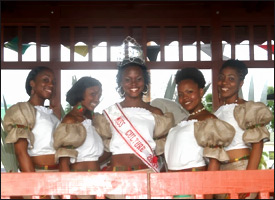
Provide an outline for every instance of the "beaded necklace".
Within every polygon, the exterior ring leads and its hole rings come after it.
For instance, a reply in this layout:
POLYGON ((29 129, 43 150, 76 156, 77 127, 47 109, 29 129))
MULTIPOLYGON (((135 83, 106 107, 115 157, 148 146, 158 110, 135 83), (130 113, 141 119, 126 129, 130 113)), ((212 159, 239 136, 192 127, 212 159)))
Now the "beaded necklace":
MULTIPOLYGON (((223 105, 230 104, 232 103, 228 103, 227 104, 224 100, 223 105)), ((236 99, 233 103, 238 103, 238 99, 236 99)))
POLYGON ((203 111, 204 109, 205 111, 205 107, 203 107, 203 108, 198 110, 191 113, 190 112, 191 117, 193 115, 195 115, 203 111))

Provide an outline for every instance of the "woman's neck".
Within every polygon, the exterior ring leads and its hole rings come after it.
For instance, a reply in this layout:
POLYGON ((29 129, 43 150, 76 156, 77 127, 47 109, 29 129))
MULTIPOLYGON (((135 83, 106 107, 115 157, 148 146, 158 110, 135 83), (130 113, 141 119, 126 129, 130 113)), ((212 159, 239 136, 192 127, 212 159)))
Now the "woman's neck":
POLYGON ((120 103, 122 107, 144 107, 144 106, 146 103, 140 98, 127 98, 127 97, 120 103))
POLYGON ((31 98, 27 101, 34 106, 44 106, 45 99, 38 98, 30 97, 31 98))

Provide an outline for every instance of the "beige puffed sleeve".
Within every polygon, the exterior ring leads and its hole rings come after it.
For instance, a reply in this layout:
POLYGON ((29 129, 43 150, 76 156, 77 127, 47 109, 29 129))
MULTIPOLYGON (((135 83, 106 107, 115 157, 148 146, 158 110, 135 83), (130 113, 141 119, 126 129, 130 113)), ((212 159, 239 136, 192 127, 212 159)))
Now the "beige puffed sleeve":
POLYGON ((226 122, 218 119, 209 118, 203 121, 199 121, 194 123, 194 132, 197 142, 200 146, 204 147, 203 153, 204 157, 213 158, 217 159, 221 162, 225 162, 229 161, 229 157, 224 149, 224 147, 228 146, 232 141, 234 137, 235 133, 235 130, 233 126, 226 122))
POLYGON ((110 152, 109 147, 110 141, 112 136, 111 127, 110 129, 110 124, 107 120, 103 114, 95 113, 92 121, 93 125, 95 128, 97 132, 101 137, 103 141, 104 146, 104 150, 107 152, 110 152))
POLYGON ((155 127, 153 137, 156 143, 156 150, 155 148, 156 155, 160 155, 164 153, 164 147, 167 135, 170 129, 174 126, 175 126, 175 122, 173 114, 169 112, 165 113, 164 114, 164 115, 153 114, 153 115, 155 119, 155 127))
POLYGON ((76 159, 78 154, 77 150, 75 150, 75 149, 83 144, 86 138, 86 130, 82 123, 71 124, 61 123, 60 123, 58 127, 56 129, 53 136, 54 136, 54 145, 53 145, 56 150, 55 159, 57 163, 59 159, 61 157, 70 157, 76 159))
POLYGON ((244 129, 243 140, 246 144, 251 143, 255 143, 264 140, 264 142, 269 141, 270 137, 270 134, 266 127, 266 126, 273 118, 272 112, 269 109, 264 103, 260 102, 257 102, 249 101, 242 104, 240 104, 235 107, 234 112, 234 116, 240 128, 244 129))
POLYGON ((15 143, 20 138, 25 138, 29 140, 30 142, 30 147, 33 148, 34 140, 34 136, 32 132, 32 130, 35 124, 36 111, 35 109, 30 103, 26 102, 19 102, 8 109, 5 115, 3 122, 4 129, 7 133, 7 137, 5 138, 5 142, 8 143, 15 143))

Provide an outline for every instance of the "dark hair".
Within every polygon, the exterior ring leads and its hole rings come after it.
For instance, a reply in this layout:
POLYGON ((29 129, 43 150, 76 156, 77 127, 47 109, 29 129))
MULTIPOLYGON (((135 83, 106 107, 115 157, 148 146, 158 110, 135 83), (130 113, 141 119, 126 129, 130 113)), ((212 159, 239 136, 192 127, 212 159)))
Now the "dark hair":
POLYGON ((248 71, 248 70, 245 64, 241 61, 233 59, 232 59, 225 61, 220 70, 220 74, 222 70, 227 67, 230 67, 236 70, 239 76, 240 80, 244 80, 246 75, 247 75, 248 71))
POLYGON ((180 84, 178 83, 183 80, 190 79, 197 83, 199 88, 204 88, 206 83, 205 79, 201 71, 196 68, 192 67, 187 67, 189 68, 184 68, 180 70, 177 71, 175 79, 176 80, 176 84, 180 84))
MULTIPOLYGON (((141 68, 143 74, 145 85, 149 86, 150 82, 150 76, 148 70, 147 72, 147 67, 145 65, 137 63, 138 62, 128 62, 125 64, 123 64, 118 67, 118 72, 116 76, 116 81, 118 85, 117 89, 121 88, 120 87, 120 84, 122 80, 122 74, 126 68, 130 67, 131 66, 137 66, 141 68)), ((144 90, 145 90, 149 89, 145 87, 144 90)))
POLYGON ((100 82, 96 79, 91 77, 86 76, 81 78, 76 82, 75 82, 69 91, 67 92, 66 97, 66 101, 72 106, 74 106, 79 102, 83 100, 83 96, 86 89, 90 87, 97 86, 102 86, 100 82))
POLYGON ((31 92, 32 88, 30 84, 30 81, 35 80, 36 76, 40 73, 44 71, 48 71, 47 70, 51 71, 53 70, 49 68, 44 66, 39 66, 35 68, 30 71, 27 77, 25 84, 25 88, 28 95, 31 96, 31 92))

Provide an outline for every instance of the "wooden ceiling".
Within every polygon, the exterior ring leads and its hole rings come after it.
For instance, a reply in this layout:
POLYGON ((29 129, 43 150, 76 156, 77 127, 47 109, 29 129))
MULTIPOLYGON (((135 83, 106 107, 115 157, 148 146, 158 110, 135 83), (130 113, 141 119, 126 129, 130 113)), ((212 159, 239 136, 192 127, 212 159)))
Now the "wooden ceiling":
POLYGON ((176 25, 183 22, 187 23, 201 22, 210 23, 212 18, 218 14, 222 23, 235 21, 246 22, 253 22, 274 21, 274 1, 185 1, 1 1, 1 11, 2 23, 36 22, 47 23, 53 18, 58 18, 58 23, 76 23, 80 24, 87 23, 92 23, 95 25, 147 25, 149 24, 153 26, 161 24, 176 25))

